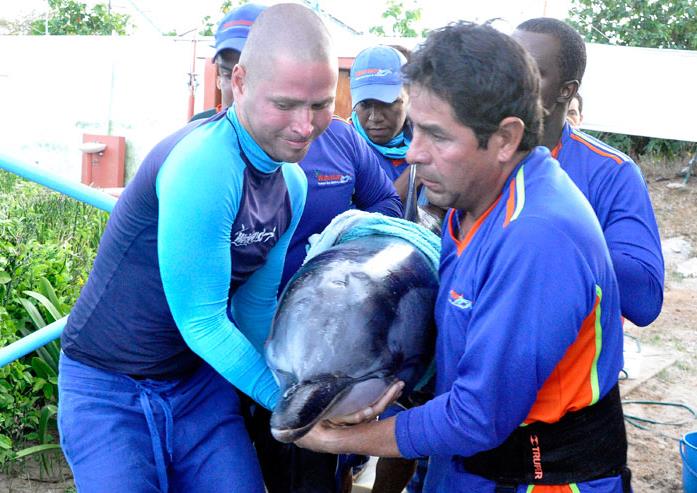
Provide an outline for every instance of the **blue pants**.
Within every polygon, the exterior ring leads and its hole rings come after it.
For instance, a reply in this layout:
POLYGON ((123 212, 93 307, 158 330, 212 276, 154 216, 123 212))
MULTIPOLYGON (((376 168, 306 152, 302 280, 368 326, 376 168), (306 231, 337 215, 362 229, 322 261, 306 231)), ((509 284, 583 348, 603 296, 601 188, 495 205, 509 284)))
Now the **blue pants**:
POLYGON ((73 360, 62 354, 59 369, 59 397, 58 418, 61 446, 74 475, 78 492, 212 492, 264 492, 261 471, 240 413, 239 400, 233 387, 205 363, 192 376, 179 380, 135 380, 127 376, 99 370, 73 360))

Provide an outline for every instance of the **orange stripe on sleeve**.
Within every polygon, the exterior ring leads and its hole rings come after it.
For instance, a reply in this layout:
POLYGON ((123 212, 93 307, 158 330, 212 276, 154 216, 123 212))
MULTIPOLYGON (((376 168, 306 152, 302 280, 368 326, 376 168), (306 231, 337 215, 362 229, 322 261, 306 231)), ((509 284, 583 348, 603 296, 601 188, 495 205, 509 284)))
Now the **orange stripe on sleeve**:
POLYGON ((572 139, 583 144, 590 149, 596 153, 605 157, 608 157, 615 161, 618 165, 625 161, 618 156, 598 148, 592 144, 576 134, 573 133, 569 135, 572 139))

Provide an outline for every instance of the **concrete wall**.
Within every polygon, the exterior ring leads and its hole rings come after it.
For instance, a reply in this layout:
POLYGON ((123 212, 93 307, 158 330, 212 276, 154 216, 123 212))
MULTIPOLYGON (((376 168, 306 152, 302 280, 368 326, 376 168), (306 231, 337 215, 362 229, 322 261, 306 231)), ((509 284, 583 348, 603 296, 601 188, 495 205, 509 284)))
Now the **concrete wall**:
MULTIPOLYGON (((127 142, 126 175, 130 177, 150 148, 162 138, 186 123, 189 97, 189 77, 194 53, 193 42, 163 37, 1 36, 0 44, 0 147, 4 153, 78 180, 80 176, 82 133, 123 135, 127 142)), ((210 56, 209 41, 197 43, 197 57, 210 56)), ((203 91, 201 84, 196 94, 197 110, 202 109, 203 91)), ((196 60, 197 75, 202 84, 203 59, 196 60)))
MULTIPOLYGON (((122 135, 127 140, 126 176, 130 177, 152 146, 164 137, 186 123, 189 97, 189 76, 194 56, 194 42, 163 37, 0 36, 0 149, 3 153, 54 171, 70 179, 80 180, 81 154, 79 150, 83 133, 122 135)), ((582 88, 586 128, 642 135, 697 141, 697 125, 693 124, 697 103, 693 90, 697 76, 697 52, 588 45, 588 67, 582 88)), ((210 39, 196 42, 196 74, 200 83, 195 94, 195 111, 202 111, 204 58, 211 56, 210 39)), ((375 38, 337 39, 340 57, 353 57, 362 48, 376 42, 375 38)), ((382 40, 393 44, 402 40, 382 40)))

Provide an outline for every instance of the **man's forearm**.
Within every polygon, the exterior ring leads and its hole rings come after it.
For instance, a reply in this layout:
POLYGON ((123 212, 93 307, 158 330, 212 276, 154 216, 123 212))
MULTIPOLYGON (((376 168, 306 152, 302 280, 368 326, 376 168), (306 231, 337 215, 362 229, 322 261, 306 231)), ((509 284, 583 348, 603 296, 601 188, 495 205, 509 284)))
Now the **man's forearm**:
POLYGON ((394 430, 396 421, 394 417, 383 421, 375 421, 347 427, 337 428, 331 428, 325 425, 315 426, 311 432, 296 443, 299 446, 317 451, 339 454, 350 453, 383 457, 401 457, 398 449, 394 430))

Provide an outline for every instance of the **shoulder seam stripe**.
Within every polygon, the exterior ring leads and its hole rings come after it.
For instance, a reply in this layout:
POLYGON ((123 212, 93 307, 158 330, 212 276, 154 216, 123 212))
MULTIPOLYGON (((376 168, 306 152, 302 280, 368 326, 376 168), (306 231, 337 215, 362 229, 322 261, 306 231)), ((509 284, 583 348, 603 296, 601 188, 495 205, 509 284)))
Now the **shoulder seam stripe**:
POLYGON ((623 163, 625 160, 615 154, 605 151, 594 145, 589 142, 578 135, 573 133, 569 135, 572 139, 583 144, 596 153, 605 157, 607 157, 615 161, 618 165, 623 163))

